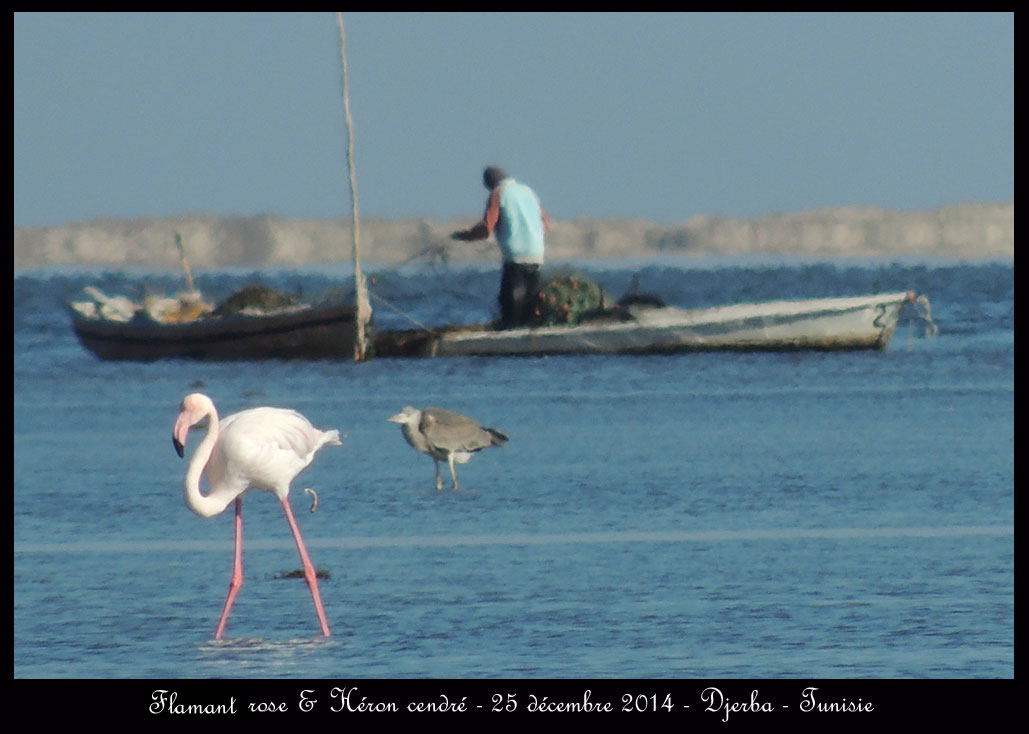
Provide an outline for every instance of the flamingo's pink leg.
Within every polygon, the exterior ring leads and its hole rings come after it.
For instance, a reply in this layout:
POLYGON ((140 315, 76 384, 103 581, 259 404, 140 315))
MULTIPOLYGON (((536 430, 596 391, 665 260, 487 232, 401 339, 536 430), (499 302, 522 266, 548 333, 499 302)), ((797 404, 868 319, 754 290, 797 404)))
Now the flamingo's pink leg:
POLYGON ((294 517, 288 498, 281 500, 303 563, 305 577, 313 598, 323 635, 330 636, 330 631, 326 619, 320 596, 315 570, 310 560, 298 526, 294 517))
POLYGON ((235 501, 235 537, 234 566, 233 573, 224 607, 215 634, 215 639, 221 639, 232 606, 236 596, 243 583, 242 566, 242 521, 241 516, 242 496, 238 496, 235 501))

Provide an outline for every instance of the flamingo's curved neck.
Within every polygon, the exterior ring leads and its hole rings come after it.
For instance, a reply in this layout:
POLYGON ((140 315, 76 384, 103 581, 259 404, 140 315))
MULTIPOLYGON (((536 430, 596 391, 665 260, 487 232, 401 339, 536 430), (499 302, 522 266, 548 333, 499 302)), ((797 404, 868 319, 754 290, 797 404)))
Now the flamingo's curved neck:
POLYGON ((191 457, 184 482, 185 500, 188 507, 196 514, 203 517, 211 517, 222 512, 234 497, 222 497, 216 490, 205 496, 200 491, 200 480, 207 465, 219 436, 219 419, 217 413, 212 406, 207 412, 208 426, 205 436, 191 457))

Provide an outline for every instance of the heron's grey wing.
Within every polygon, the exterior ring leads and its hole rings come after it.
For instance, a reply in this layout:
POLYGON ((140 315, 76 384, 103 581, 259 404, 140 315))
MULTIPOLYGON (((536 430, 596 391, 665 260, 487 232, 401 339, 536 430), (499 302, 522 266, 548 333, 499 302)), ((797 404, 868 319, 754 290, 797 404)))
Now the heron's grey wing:
POLYGON ((485 428, 472 419, 442 408, 429 408, 423 411, 422 423, 420 427, 431 445, 449 451, 474 452, 495 444, 497 438, 502 437, 505 442, 507 437, 485 428))

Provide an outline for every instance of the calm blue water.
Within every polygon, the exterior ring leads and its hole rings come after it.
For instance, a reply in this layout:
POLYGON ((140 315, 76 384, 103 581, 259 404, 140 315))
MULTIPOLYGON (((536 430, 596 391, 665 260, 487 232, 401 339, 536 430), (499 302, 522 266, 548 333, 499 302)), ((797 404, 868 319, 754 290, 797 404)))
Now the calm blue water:
MULTIPOLYGON (((618 298, 640 270, 642 288, 681 306, 909 290, 929 295, 940 336, 924 339, 920 325, 904 320, 886 353, 697 354, 650 356, 295 363, 103 363, 79 347, 61 305, 91 283, 110 293, 174 292, 183 285, 177 273, 40 270, 14 273, 14 676, 49 678, 337 677, 720 678, 816 677, 856 678, 1013 677, 1014 263, 669 261, 580 267, 618 298), (301 565, 280 507, 268 493, 249 493, 245 504, 245 581, 222 642, 212 640, 231 571, 232 512, 205 521, 186 509, 180 488, 186 465, 172 450, 170 432, 182 395, 198 389, 212 395, 223 414, 262 404, 296 407, 321 428, 339 428, 345 444, 325 449, 294 486, 293 504, 316 566, 330 574, 320 587, 334 636, 323 640, 304 581, 278 578, 301 565), (461 492, 435 491, 432 460, 411 450, 388 417, 407 404, 447 406, 507 432, 512 440, 460 467, 461 492), (311 515, 303 487, 318 489, 321 508, 311 515)), ((373 287, 393 306, 426 324, 489 319, 493 315, 497 268, 421 268, 380 273, 373 287)), ((311 269, 257 274, 241 270, 198 276, 198 286, 216 300, 255 280, 310 297, 347 285, 345 271, 311 269)), ((411 323, 376 301, 379 325, 408 327, 411 323)))

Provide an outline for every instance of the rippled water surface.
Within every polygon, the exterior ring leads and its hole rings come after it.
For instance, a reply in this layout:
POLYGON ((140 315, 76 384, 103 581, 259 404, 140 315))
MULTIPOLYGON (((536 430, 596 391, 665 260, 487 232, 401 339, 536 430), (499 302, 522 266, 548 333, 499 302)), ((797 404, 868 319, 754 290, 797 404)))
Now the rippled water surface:
MULTIPOLYGON (((45 270, 14 273, 14 676, 50 678, 389 677, 1012 677, 1013 655, 1013 263, 669 263, 578 266, 617 298, 639 272, 641 287, 681 306, 911 290, 928 295, 940 335, 924 339, 920 323, 904 320, 886 352, 397 360, 210 364, 173 360, 148 364, 100 362, 78 345, 61 305, 88 284, 113 293, 173 292, 182 285, 178 274, 45 270), (339 428, 345 443, 325 449, 297 481, 291 499, 321 581, 332 637, 322 639, 304 580, 283 577, 300 565, 281 507, 269 493, 250 492, 244 504, 244 583, 223 640, 212 640, 232 567, 232 513, 202 520, 184 506, 181 485, 186 466, 169 439, 181 397, 199 388, 213 397, 223 414, 262 404, 297 408, 321 428, 339 428), (435 491, 432 460, 411 450, 388 417, 407 404, 447 406, 506 432, 511 441, 460 466, 461 491, 435 491), (321 507, 310 514, 304 486, 317 489, 321 507)), ((487 320, 494 315, 495 268, 419 268, 379 273, 374 282, 379 328, 487 320)), ((347 285, 345 272, 311 270, 262 273, 236 271, 198 276, 198 286, 214 300, 256 280, 309 298, 347 285)))

